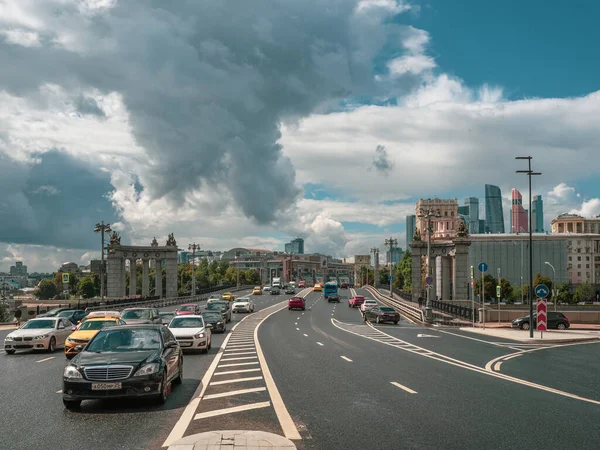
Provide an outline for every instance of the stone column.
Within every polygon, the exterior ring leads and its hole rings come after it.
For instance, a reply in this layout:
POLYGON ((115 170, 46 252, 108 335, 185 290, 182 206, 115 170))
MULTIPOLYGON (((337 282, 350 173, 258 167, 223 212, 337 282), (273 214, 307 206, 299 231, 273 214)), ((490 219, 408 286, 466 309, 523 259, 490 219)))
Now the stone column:
POLYGON ((173 298, 177 297, 177 259, 172 257, 166 259, 166 298, 173 298))
POLYGON ((142 275, 142 297, 146 297, 149 296, 149 260, 145 258, 143 259, 142 260, 142 268, 143 266, 142 275))
POLYGON ((469 247, 471 243, 469 240, 459 238, 455 240, 455 251, 453 289, 453 300, 468 300, 468 285, 470 276, 469 261, 469 247))
POLYGON ((135 296, 137 293, 137 262, 136 258, 132 258, 131 260, 130 258, 130 277, 129 296, 135 296))
POLYGON ((426 243, 419 241, 413 241, 411 244, 411 267, 412 273, 411 277, 412 291, 412 298, 414 302, 417 302, 423 291, 421 272, 421 260, 422 256, 426 254, 426 243))
POLYGON ((121 258, 114 255, 108 255, 106 267, 107 265, 107 289, 106 293, 107 297, 112 298, 118 298, 121 292, 121 288, 122 276, 120 272, 121 270, 121 258))
POLYGON ((450 287, 450 258, 447 256, 443 256, 441 263, 442 263, 441 267, 442 275, 441 273, 442 278, 441 283, 442 281, 442 300, 449 300, 451 296, 450 287))
POLYGON ((126 260, 125 258, 121 258, 121 284, 120 297, 126 297, 127 293, 126 288, 127 290, 126 269, 126 260))
POLYGON ((441 288, 440 283, 441 285, 441 280, 437 278, 440 271, 438 268, 439 261, 439 257, 434 255, 435 253, 432 246, 431 252, 432 250, 432 255, 431 259, 432 265, 431 276, 433 279, 433 284, 431 300, 437 300, 440 296, 442 292, 438 292, 438 288, 441 288))
POLYGON ((162 279, 162 259, 155 259, 155 268, 156 272, 155 287, 155 295, 159 297, 159 298, 163 298, 162 279))

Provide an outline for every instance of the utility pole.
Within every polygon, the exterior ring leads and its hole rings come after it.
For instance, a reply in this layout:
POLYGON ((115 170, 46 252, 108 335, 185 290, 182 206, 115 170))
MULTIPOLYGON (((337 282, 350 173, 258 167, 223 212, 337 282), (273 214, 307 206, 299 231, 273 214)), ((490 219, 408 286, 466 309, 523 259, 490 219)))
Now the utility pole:
POLYGON ((378 252, 379 248, 374 247, 370 249, 370 250, 373 255, 374 276, 374 287, 377 288, 377 285, 379 277, 379 263, 378 259, 379 257, 378 252))
POLYGON ((240 284, 239 279, 239 262, 240 252, 238 251, 236 251, 235 260, 236 258, 236 277, 237 275, 236 287, 239 289, 240 284))
POLYGON ((530 338, 533 338, 534 334, 533 325, 533 300, 534 296, 533 275, 533 259, 532 236, 532 191, 532 176, 541 175, 541 172, 532 172, 531 165, 532 156, 527 156, 523 157, 514 157, 518 160, 528 160, 528 170, 517 170, 516 173, 524 173, 528 175, 529 189, 529 241, 529 276, 530 280, 529 287, 529 309, 530 315, 529 315, 531 324, 530 329, 530 338))
POLYGON ((393 249, 398 243, 397 239, 390 237, 391 238, 385 240, 385 245, 389 245, 389 281, 389 285, 390 295, 393 299, 393 276, 392 272, 393 264, 393 249))
MULTIPOLYGON (((427 220, 427 277, 431 276, 431 256, 430 258, 431 250, 431 232, 432 234, 431 218, 437 218, 441 217, 441 213, 440 209, 426 208, 421 207, 419 211, 418 218, 427 220)), ((426 313, 427 320, 432 320, 431 293, 432 285, 427 286, 426 313)))
POLYGON ((101 256, 100 279, 100 296, 103 300, 105 291, 104 284, 105 286, 104 279, 104 248, 105 232, 107 233, 111 231, 110 223, 105 224, 102 220, 102 222, 96 224, 93 232, 97 232, 101 233, 101 256))
POLYGON ((193 244, 189 244, 188 249, 192 251, 192 296, 196 295, 195 274, 195 254, 197 250, 200 250, 200 245, 194 242, 193 244))

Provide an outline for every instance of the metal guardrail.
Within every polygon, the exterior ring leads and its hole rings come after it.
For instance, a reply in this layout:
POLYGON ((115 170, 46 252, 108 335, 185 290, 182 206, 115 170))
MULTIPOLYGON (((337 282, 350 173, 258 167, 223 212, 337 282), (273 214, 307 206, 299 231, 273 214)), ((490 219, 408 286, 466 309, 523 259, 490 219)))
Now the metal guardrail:
POLYGON ((455 317, 469 320, 473 321, 473 313, 475 316, 475 320, 477 323, 479 314, 477 308, 473 312, 473 308, 453 304, 447 301, 431 300, 431 305, 433 309, 443 312, 455 317))
POLYGON ((247 285, 249 286, 244 285, 239 288, 234 288, 228 287, 194 296, 185 296, 170 298, 157 299, 127 302, 106 300, 103 304, 97 304, 87 308, 89 311, 120 310, 131 307, 165 307, 174 305, 178 305, 186 303, 195 303, 207 300, 211 295, 226 292, 238 292, 244 290, 250 289, 254 286, 247 285))
POLYGON ((383 294, 373 287, 369 285, 363 287, 378 300, 387 305, 396 308, 401 315, 408 319, 417 323, 421 323, 425 322, 424 312, 419 308, 412 305, 406 302, 387 296, 383 294))

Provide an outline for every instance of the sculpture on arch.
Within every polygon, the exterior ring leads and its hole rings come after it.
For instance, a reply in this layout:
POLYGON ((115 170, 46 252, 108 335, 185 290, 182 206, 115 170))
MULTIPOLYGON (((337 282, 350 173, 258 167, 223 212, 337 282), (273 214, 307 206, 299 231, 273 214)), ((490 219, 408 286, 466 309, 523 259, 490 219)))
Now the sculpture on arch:
POLYGON ((413 236, 413 240, 416 241, 422 241, 420 232, 418 228, 415 228, 415 231, 413 236))
POLYGON ((463 238, 468 237, 468 230, 466 226, 465 220, 461 218, 459 221, 457 232, 457 237, 459 238, 463 238))
POLYGON ((151 243, 152 248, 153 247, 157 247, 158 245, 158 241, 157 243, 156 237, 154 237, 151 243))
POLYGON ((120 237, 118 233, 119 232, 113 231, 110 235, 110 245, 121 245, 120 237))
POLYGON ((176 241, 173 233, 170 233, 166 242, 167 247, 168 246, 176 246, 176 241))

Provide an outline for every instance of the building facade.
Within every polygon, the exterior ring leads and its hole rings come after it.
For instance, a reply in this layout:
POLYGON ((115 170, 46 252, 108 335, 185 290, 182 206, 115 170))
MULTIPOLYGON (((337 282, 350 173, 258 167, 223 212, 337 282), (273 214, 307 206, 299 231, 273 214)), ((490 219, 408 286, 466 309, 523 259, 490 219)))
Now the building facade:
POLYGON ((408 249, 410 247, 409 246, 413 239, 414 234, 416 227, 416 215, 410 215, 406 216, 406 245, 408 249))
POLYGON ((432 239, 451 239, 455 238, 458 227, 459 216, 458 211, 458 202, 456 198, 452 199, 441 199, 436 198, 432 199, 421 199, 416 203, 417 221, 416 227, 425 241, 427 237, 427 219, 419 217, 419 212, 423 209, 430 209, 440 213, 440 217, 431 217, 432 233, 432 239))
POLYGON ((529 229, 528 224, 528 215, 522 205, 522 195, 518 190, 513 188, 511 192, 512 205, 511 206, 511 233, 521 233, 528 232, 529 229))
POLYGON ((502 200, 501 189, 497 186, 486 184, 485 187, 485 205, 486 219, 485 217, 486 232, 493 233, 504 233, 505 231, 502 200))
POLYGON ((296 238, 290 242, 285 244, 285 253, 292 254, 304 254, 304 239, 300 238, 296 238))
POLYGON ((59 269, 59 272, 68 273, 77 273, 79 272, 79 268, 77 264, 73 262, 64 262, 59 269))
POLYGON ((538 233, 544 233, 544 222, 543 201, 541 195, 537 195, 533 197, 532 204, 532 218, 531 216, 532 222, 532 231, 538 233))
POLYGON ((600 234, 600 216, 593 218, 585 218, 582 216, 574 214, 561 214, 551 222, 551 227, 552 233, 572 233, 581 234, 585 233, 594 234, 600 234))

